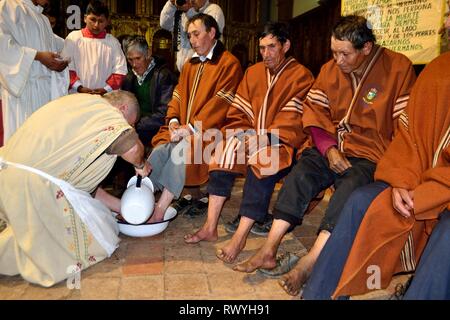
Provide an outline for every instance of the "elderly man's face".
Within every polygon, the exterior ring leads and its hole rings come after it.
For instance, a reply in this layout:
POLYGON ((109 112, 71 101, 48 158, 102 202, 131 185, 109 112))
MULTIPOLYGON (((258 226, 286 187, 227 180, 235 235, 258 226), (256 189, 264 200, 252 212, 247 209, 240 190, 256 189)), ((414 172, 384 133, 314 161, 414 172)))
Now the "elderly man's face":
POLYGON ((268 35, 265 37, 259 39, 259 49, 265 65, 269 70, 270 72, 274 72, 276 69, 282 62, 285 58, 285 53, 289 50, 290 46, 289 40, 282 45, 278 38, 272 35, 268 35))
POLYGON ((206 28, 202 21, 198 19, 189 24, 187 33, 192 47, 197 54, 201 56, 206 56, 209 52, 213 46, 215 42, 215 29, 213 28, 207 33, 206 28))
POLYGON ((355 49, 350 41, 346 40, 338 40, 331 36, 331 48, 333 55, 333 57, 341 71, 348 74, 356 70, 370 53, 372 48, 373 44, 369 42, 366 43, 362 49, 355 49))
POLYGON ((151 61, 151 57, 149 53, 145 54, 138 50, 129 50, 127 53, 127 58, 128 62, 132 68, 138 75, 142 76, 147 69, 151 61))

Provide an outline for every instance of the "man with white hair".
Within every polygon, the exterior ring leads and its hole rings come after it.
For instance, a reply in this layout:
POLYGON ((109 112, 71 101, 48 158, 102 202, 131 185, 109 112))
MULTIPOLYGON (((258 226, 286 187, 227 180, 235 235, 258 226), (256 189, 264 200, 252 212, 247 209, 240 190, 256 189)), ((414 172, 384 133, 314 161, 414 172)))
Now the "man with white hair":
POLYGON ((176 76, 169 69, 163 58, 152 55, 146 39, 142 36, 132 36, 127 38, 123 46, 126 57, 132 69, 128 74, 122 84, 122 89, 134 93, 139 103, 141 116, 140 120, 136 123, 136 130, 144 146, 149 146, 152 138, 158 132, 159 128, 163 125, 167 110, 167 105, 172 97, 172 94, 177 81, 176 76))

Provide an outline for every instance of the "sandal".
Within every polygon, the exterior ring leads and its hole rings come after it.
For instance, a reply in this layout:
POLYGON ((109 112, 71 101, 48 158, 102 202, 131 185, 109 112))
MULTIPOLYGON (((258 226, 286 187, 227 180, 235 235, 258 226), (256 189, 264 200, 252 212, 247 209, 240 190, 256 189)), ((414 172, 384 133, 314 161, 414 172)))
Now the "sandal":
POLYGON ((259 268, 256 270, 266 276, 271 277, 277 277, 289 272, 291 270, 292 270, 297 263, 300 259, 300 257, 293 253, 287 252, 283 254, 280 254, 276 259, 276 267, 271 269, 259 268))

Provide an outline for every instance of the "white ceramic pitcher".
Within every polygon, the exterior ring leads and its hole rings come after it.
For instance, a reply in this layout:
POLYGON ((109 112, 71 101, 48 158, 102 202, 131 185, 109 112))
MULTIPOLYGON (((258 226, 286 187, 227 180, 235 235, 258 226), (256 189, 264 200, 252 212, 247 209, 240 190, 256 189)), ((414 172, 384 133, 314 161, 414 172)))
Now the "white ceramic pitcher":
POLYGON ((125 221, 131 224, 141 224, 147 221, 153 213, 155 201, 153 184, 148 177, 143 178, 140 176, 133 176, 129 181, 126 189, 121 199, 121 214, 125 221))

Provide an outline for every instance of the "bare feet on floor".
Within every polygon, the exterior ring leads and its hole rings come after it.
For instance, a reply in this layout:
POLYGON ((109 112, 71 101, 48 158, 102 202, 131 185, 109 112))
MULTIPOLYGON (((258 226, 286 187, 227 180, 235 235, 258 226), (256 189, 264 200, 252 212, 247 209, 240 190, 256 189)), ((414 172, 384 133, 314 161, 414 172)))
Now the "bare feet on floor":
POLYGON ((218 238, 217 230, 213 231, 215 232, 210 232, 202 228, 195 233, 193 234, 185 234, 184 239, 185 243, 192 244, 199 243, 197 242, 204 241, 216 241, 218 238))
POLYGON ((248 260, 233 267, 233 270, 242 272, 251 273, 255 271, 255 270, 259 268, 272 269, 276 267, 276 259, 275 255, 269 253, 263 252, 260 250, 248 260))
POLYGON ((296 266, 288 273, 282 277, 279 281, 280 286, 290 295, 295 296, 299 295, 300 291, 302 287, 308 279, 312 271, 314 263, 311 259, 308 258, 308 254, 300 259, 296 266))
POLYGON ((217 250, 216 253, 217 258, 221 260, 226 263, 233 263, 239 254, 244 248, 246 244, 246 240, 244 239, 234 239, 234 236, 226 246, 222 248, 217 250))

